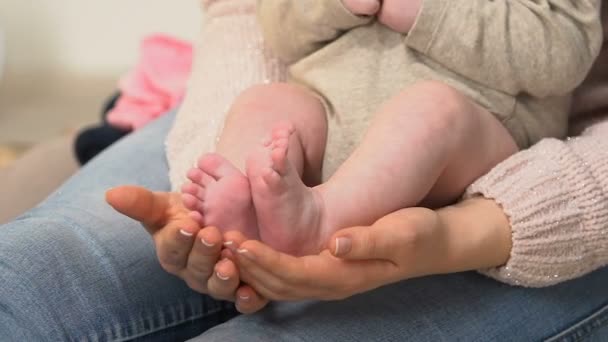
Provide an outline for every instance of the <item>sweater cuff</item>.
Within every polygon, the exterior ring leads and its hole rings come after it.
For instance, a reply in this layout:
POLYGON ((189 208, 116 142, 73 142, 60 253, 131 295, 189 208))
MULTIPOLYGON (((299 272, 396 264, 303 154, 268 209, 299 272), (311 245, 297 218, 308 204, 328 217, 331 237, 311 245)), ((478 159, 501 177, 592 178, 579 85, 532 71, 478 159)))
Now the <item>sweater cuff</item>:
POLYGON ((608 172, 608 161, 594 145, 594 139, 573 139, 567 143, 553 139, 543 140, 529 150, 520 152, 499 165, 493 170, 470 186, 464 197, 480 195, 494 200, 501 205, 511 224, 512 230, 512 248, 510 258, 505 266, 478 271, 504 283, 529 287, 548 286, 583 275, 604 265, 608 259, 607 251, 608 237, 604 230, 608 222, 608 205, 605 180, 598 180, 597 175, 605 176, 608 172))
POLYGON ((422 3, 422 7, 410 32, 408 33, 405 41, 408 46, 424 54, 427 54, 443 22, 443 17, 447 9, 447 4, 449 0, 424 0, 422 3))

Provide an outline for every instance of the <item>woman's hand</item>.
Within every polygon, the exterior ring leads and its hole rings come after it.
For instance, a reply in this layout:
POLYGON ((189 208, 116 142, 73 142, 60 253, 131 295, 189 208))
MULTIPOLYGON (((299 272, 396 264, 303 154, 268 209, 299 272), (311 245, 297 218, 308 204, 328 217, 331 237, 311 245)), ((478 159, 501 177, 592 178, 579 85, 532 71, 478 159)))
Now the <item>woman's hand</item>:
POLYGON ((241 244, 238 249, 233 249, 242 280, 250 285, 263 296, 272 300, 298 300, 309 299, 332 300, 341 299, 391 283, 410 278, 433 274, 448 273, 497 266, 506 263, 510 252, 511 241, 509 224, 500 207, 490 200, 482 199, 471 199, 460 204, 435 211, 422 208, 407 208, 388 215, 368 227, 354 227, 337 231, 331 239, 328 248, 315 256, 295 257, 277 252, 258 241, 247 241, 241 244))
MULTIPOLYGON (((239 272, 232 261, 228 250, 223 249, 224 241, 222 236, 218 229, 214 227, 199 229, 198 224, 188 216, 189 211, 182 205, 180 195, 175 193, 152 192, 141 187, 123 186, 108 191, 106 195, 107 202, 118 211, 136 220, 140 221, 154 240, 159 261, 164 270, 184 280, 190 288, 198 292, 208 294, 217 299, 235 301, 238 310, 244 313, 251 313, 259 310, 267 304, 267 300, 261 297, 252 289, 248 286, 240 284, 239 272)), ((241 237, 228 234, 226 235, 234 245, 245 240, 241 237)))

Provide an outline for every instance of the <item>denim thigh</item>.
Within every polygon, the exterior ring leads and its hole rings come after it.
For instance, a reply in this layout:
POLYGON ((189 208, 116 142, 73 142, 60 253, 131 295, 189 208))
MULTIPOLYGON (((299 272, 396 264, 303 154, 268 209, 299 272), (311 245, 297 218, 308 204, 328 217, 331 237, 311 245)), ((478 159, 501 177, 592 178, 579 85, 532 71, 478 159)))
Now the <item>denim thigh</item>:
MULTIPOLYGON (((99 341, 139 339, 144 340, 181 340, 199 334, 210 327, 236 315, 232 304, 216 301, 207 296, 193 292, 179 279, 163 271, 157 261, 151 238, 138 223, 114 212, 104 201, 104 192, 111 187, 123 184, 141 185, 155 190, 169 190, 164 147, 164 139, 171 125, 174 115, 170 114, 120 141, 88 164, 42 204, 14 221, 0 227, 0 341, 99 341)), ((39 176, 44 177, 44 169, 39 176)))
POLYGON ((275 304, 254 315, 239 317, 213 328, 193 341, 219 341, 224 342, 245 341, 417 341, 540 341, 548 339, 552 341, 608 341, 608 268, 604 268, 584 277, 548 288, 534 289, 508 286, 472 272, 409 280, 388 286, 338 302, 307 302, 275 304))

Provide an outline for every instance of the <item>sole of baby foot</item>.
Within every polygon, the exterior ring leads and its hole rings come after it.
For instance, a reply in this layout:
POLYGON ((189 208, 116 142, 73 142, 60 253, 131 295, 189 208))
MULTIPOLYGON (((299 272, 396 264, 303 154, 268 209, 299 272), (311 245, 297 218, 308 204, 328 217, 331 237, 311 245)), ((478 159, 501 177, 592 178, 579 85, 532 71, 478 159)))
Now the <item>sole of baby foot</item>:
POLYGON ((190 170, 187 175, 191 182, 182 187, 182 198, 185 206, 195 212, 194 216, 206 226, 214 226, 225 232, 233 230, 239 231, 249 238, 258 238, 257 221, 253 205, 248 178, 231 163, 218 154, 205 154, 199 160, 196 167, 190 170))
POLYGON ((271 141, 257 151, 249 159, 247 165, 247 173, 249 178, 255 210, 258 221, 259 232, 261 240, 270 246, 282 252, 298 255, 311 254, 319 251, 324 242, 326 227, 323 202, 317 192, 303 183, 297 171, 288 159, 289 140, 293 138, 294 131, 292 126, 279 125, 273 129, 271 141))

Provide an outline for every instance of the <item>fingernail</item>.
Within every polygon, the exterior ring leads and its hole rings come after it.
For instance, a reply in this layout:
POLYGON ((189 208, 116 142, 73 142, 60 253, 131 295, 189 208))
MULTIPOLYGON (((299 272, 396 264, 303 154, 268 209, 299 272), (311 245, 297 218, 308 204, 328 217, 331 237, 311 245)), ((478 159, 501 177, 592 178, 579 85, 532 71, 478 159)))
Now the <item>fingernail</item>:
POLYGON ((193 235, 193 233, 189 232, 184 229, 180 229, 180 234, 187 237, 192 237, 193 235))
POLYGON ((239 255, 243 256, 248 259, 252 260, 256 259, 254 257, 247 249, 244 249, 240 248, 242 249, 237 249, 236 251, 239 255))
POLYGON ((219 271, 217 272, 216 273, 217 277, 222 280, 225 281, 229 280, 230 278, 230 277, 222 275, 219 271))
POLYGON ((216 245, 208 242, 203 238, 201 238, 201 240, 202 244, 208 247, 213 247, 216 245))
POLYGON ((344 237, 337 237, 335 243, 335 250, 334 255, 337 256, 341 256, 346 254, 350 252, 352 246, 352 242, 350 238, 344 237))
POLYGON ((250 300, 250 296, 239 296, 239 299, 246 302, 250 300))
POLYGON ((227 241, 225 242, 224 242, 223 246, 228 249, 232 251, 235 251, 236 247, 235 243, 232 241, 227 241))

